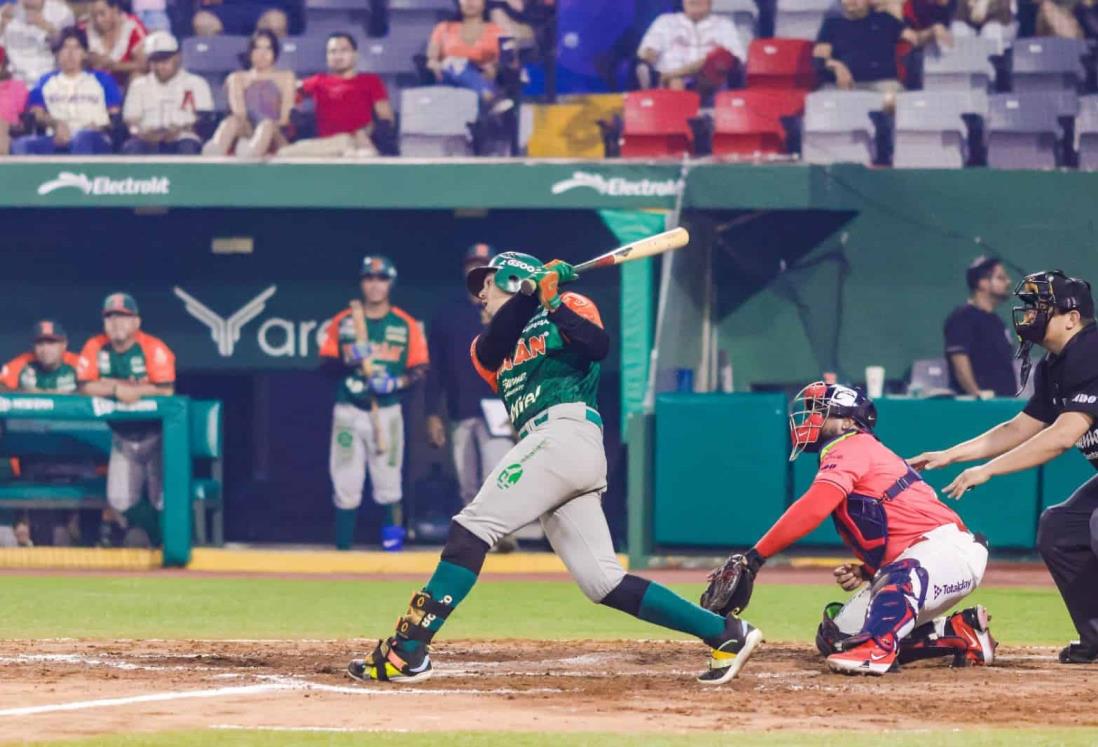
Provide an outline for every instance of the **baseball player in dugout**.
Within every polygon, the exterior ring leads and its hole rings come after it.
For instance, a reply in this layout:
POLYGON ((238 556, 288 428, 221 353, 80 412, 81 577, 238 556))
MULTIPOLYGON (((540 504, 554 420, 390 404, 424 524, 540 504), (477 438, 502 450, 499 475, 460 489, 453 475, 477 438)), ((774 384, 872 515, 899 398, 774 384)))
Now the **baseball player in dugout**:
POLYGON ((467 288, 481 299, 490 322, 471 344, 471 365, 503 399, 520 440, 490 474, 473 501, 454 517, 439 563, 425 586, 414 594, 393 635, 380 642, 366 658, 352 661, 347 671, 353 679, 415 683, 432 674, 428 645, 454 610, 472 590, 489 550, 504 536, 537 519, 553 547, 583 591, 591 600, 650 622, 696 636, 713 648, 709 669, 698 678, 702 683, 719 684, 733 679, 762 640, 761 632, 735 615, 720 616, 682 598, 661 585, 624 572, 616 556, 600 500, 606 488, 606 462, 596 398, 602 361, 609 351, 610 340, 594 302, 576 293, 560 293, 559 286, 578 278, 573 266, 556 260, 546 265, 533 256, 508 251, 467 273, 467 288))
POLYGON ((0 369, 0 386, 10 391, 37 392, 56 394, 71 394, 77 391, 77 376, 78 356, 67 349, 68 338, 65 330, 58 322, 51 320, 41 320, 34 325, 32 337, 32 350, 24 353, 11 360, 0 369))
MULTIPOLYGON (((469 363, 469 347, 473 339, 484 331, 488 318, 477 295, 463 289, 460 297, 441 307, 432 320, 427 334, 431 363, 425 387, 428 441, 439 449, 450 443, 462 504, 467 505, 473 500, 489 472, 499 463, 514 444, 513 437, 491 433, 482 403, 499 398, 469 363)), ((470 246, 463 257, 463 274, 488 263, 497 253, 485 242, 470 246)), ((499 553, 515 550, 516 541, 509 535, 500 539, 495 548, 499 553)))
MULTIPOLYGON (((995 477, 1044 465, 1075 445, 1098 470, 1098 337, 1090 283, 1055 270, 1026 275, 1014 291, 1021 304, 1013 309, 1013 324, 1021 343, 1018 355, 1022 362, 1022 387, 1028 378, 1030 349, 1036 344, 1048 351, 1035 368, 1034 393, 1021 413, 981 435, 943 451, 926 452, 908 461, 917 469, 934 469, 956 463, 991 459, 983 464, 964 470, 944 491, 955 499, 995 477)), ((1085 482, 1064 502, 1045 509, 1038 524, 1037 547, 1061 593, 1081 640, 1070 642, 1058 655, 1064 664, 1098 662, 1098 476, 1085 482)))
POLYGON ((817 646, 832 671, 850 674, 882 675, 906 661, 950 655, 955 666, 992 663, 997 644, 990 635, 987 612, 981 605, 939 617, 980 586, 988 558, 985 539, 970 532, 957 514, 939 501, 933 489, 899 457, 879 441, 873 432, 877 418, 875 405, 857 390, 816 381, 800 391, 790 407, 791 461, 806 451, 819 454, 819 471, 809 488, 748 552, 733 555, 712 574, 701 604, 715 610, 747 608, 757 571, 770 558, 804 537, 831 515, 839 534, 860 562, 835 568, 836 581, 844 591, 857 591, 848 602, 827 604, 817 635, 817 646))
MULTIPOLYGON (((117 292, 106 296, 102 309, 104 332, 89 339, 81 352, 77 370, 81 391, 87 395, 114 399, 123 404, 132 404, 145 397, 173 395, 175 382, 175 355, 163 341, 141 330, 141 318, 137 303, 129 293, 117 292)), ((153 508, 160 512, 163 502, 162 428, 158 422, 111 422, 112 444, 108 467, 107 495, 110 511, 101 528, 101 544, 110 544, 111 522, 126 530, 141 515, 134 513, 145 491, 153 508)), ((155 525, 142 528, 155 533, 155 525)))
POLYGON ((363 260, 359 277, 360 296, 331 320, 319 354, 341 371, 334 407, 329 466, 336 512, 336 547, 343 551, 351 548, 368 468, 374 501, 386 510, 381 538, 384 551, 401 551, 405 535, 401 508, 404 431, 401 401, 404 394, 427 374, 428 349, 420 324, 410 314, 391 304, 390 295, 398 270, 387 256, 367 256, 363 260))

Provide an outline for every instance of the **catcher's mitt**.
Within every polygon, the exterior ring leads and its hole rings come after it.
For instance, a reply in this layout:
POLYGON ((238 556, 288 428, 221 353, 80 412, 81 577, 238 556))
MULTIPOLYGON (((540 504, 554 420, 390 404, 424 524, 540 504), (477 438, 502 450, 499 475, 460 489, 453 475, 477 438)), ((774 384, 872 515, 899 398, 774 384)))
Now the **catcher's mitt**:
POLYGON ((709 584, 700 599, 701 606, 723 616, 741 613, 748 606, 752 594, 755 575, 765 560, 753 548, 745 554, 732 554, 722 566, 714 570, 708 577, 709 584))

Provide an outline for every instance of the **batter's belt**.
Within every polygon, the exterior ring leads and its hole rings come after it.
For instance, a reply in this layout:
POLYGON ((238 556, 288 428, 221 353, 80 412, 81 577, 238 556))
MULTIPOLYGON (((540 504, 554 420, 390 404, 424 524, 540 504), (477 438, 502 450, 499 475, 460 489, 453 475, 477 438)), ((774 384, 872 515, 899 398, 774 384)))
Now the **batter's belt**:
POLYGON ((579 420, 585 420, 594 424, 601 429, 604 423, 598 411, 581 403, 566 403, 552 406, 530 419, 517 433, 520 440, 552 420, 560 419, 579 420))

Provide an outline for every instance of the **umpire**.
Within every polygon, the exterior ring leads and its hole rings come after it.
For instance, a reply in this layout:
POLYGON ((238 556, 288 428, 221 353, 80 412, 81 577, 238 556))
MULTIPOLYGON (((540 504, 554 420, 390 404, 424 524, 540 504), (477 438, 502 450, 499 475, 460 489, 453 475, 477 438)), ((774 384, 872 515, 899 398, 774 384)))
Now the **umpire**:
MULTIPOLYGON (((964 470, 944 491, 954 498, 996 476, 1044 465, 1075 445, 1098 470, 1098 335, 1090 283, 1055 270, 1027 275, 1014 291, 1023 305, 1014 307, 1014 327, 1021 341, 1022 386, 1028 377, 1030 348, 1036 343, 1048 352, 1036 367, 1035 391, 1022 413, 977 437, 941 452, 927 452, 908 461, 917 469, 933 469, 955 463, 992 458, 989 462, 964 470)), ((1060 651, 1061 663, 1088 663, 1098 660, 1098 475, 1085 482, 1063 503, 1047 508, 1040 518, 1036 544, 1062 595, 1080 638, 1060 651)))

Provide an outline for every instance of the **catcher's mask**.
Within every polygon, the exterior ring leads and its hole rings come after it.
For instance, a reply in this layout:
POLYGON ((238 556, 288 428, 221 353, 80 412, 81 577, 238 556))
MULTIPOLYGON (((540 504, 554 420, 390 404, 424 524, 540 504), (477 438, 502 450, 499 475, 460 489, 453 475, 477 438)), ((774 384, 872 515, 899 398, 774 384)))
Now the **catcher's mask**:
POLYGON ((1076 310, 1083 319, 1092 319, 1095 315, 1090 283, 1084 280, 1069 277, 1060 270, 1038 272, 1025 276, 1015 288, 1014 294, 1023 305, 1013 307, 1013 325, 1021 343, 1016 357, 1022 360, 1021 387, 1025 387, 1030 371, 1029 355, 1031 347, 1044 341, 1049 322, 1057 312, 1063 313, 1076 310))
POLYGON ((854 389, 839 385, 828 385, 820 380, 804 387, 794 398, 790 404, 789 417, 792 448, 789 459, 793 461, 804 451, 815 452, 819 450, 822 430, 825 422, 829 417, 852 419, 859 429, 872 432, 877 419, 876 407, 864 394, 854 389))

